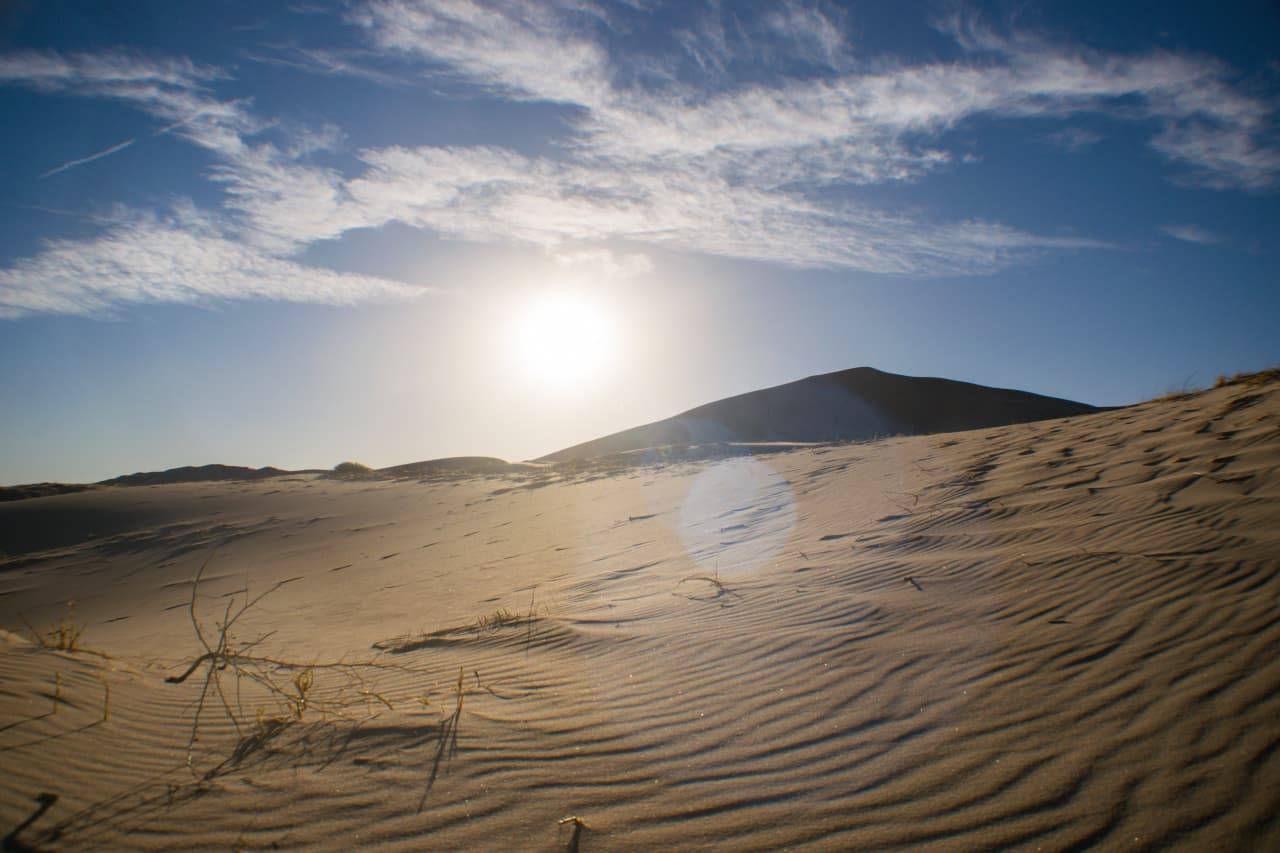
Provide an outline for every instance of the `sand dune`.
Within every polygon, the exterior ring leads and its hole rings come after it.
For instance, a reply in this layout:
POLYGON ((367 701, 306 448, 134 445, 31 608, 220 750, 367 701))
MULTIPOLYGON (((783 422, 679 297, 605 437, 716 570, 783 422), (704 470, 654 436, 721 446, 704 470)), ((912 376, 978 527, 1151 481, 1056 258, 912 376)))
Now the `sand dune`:
POLYGON ((420 478, 447 477, 460 475, 499 475, 530 470, 530 466, 519 463, 511 463, 497 457, 469 456, 467 457, 447 457, 386 467, 376 470, 377 475, 398 478, 420 478))
POLYGON ((0 502, 26 500, 31 498, 73 493, 92 488, 90 484, 71 484, 48 482, 8 486, 0 486, 0 502))
POLYGON ((309 475, 256 481, 105 488, 0 505, 0 757, 0 821, 35 849, 352 847, 591 850, 790 847, 875 849, 1102 848, 1264 849, 1280 839, 1280 477, 1280 381, 1270 378, 1097 414, 988 429, 659 466, 417 482, 341 482, 309 475), (276 588, 235 625, 235 648, 273 631, 245 654, 301 666, 269 669, 287 692, 310 663, 315 684, 298 721, 282 698, 225 671, 226 696, 207 702, 188 768, 188 738, 207 667, 180 684, 166 683, 202 655, 187 609, 197 571, 212 552, 194 601, 207 633, 252 592, 276 588), (42 631, 66 617, 69 598, 89 654, 39 649, 19 615, 42 631))
POLYGON ((994 388, 946 379, 904 376, 861 367, 820 375, 712 402, 666 419, 588 441, 545 456, 539 461, 556 462, 593 458, 665 446, 736 442, 821 442, 862 440, 891 435, 914 435, 982 428, 1097 412, 1097 407, 1022 391, 994 388))
POLYGON ((122 486, 153 485, 175 483, 265 479, 296 472, 292 472, 272 467, 252 468, 241 466, 216 464, 197 466, 183 466, 162 471, 142 472, 120 476, 102 481, 99 485, 118 485, 122 486))

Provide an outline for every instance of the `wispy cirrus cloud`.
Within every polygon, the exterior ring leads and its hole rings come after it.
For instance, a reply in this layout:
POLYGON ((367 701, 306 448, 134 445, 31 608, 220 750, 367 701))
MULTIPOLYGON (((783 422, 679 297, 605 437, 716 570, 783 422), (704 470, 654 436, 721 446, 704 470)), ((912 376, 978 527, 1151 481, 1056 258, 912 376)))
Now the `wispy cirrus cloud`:
MULTIPOLYGON (((395 220, 465 240, 520 240, 541 245, 616 238, 777 263, 908 274, 983 273, 1047 250, 1101 246, 1098 241, 1042 236, 990 222, 935 223, 825 196, 828 189, 916 180, 955 163, 945 136, 963 123, 980 118, 1066 117, 1090 111, 1119 115, 1118 102, 1139 102, 1138 119, 1165 123, 1154 145, 1174 161, 1193 162, 1190 146, 1169 142, 1177 122, 1210 121, 1245 137, 1272 107, 1227 86, 1228 69, 1211 60, 1163 53, 1121 56, 1059 46, 1021 35, 999 35, 968 20, 955 20, 948 29, 974 59, 856 71, 834 60, 840 31, 811 7, 791 3, 774 13, 773 29, 806 34, 799 55, 812 59, 815 43, 830 57, 830 75, 726 86, 722 72, 733 56, 722 22, 713 20, 699 37, 698 63, 713 84, 705 88, 670 75, 649 86, 619 73, 626 62, 612 62, 599 31, 609 20, 582 3, 538 4, 374 0, 351 16, 377 46, 419 63, 423 73, 476 86, 502 97, 566 104, 573 133, 563 156, 532 158, 495 146, 367 150, 359 154, 366 170, 357 176, 317 175, 305 225, 318 239, 395 220)), ((256 222, 280 222, 281 194, 246 186, 237 204, 256 222)), ((1225 153, 1213 165, 1215 181, 1262 184, 1275 179, 1262 164, 1248 175, 1225 153)))
MULTIPOLYGON (((261 299, 346 304, 375 299, 412 298, 428 292, 428 288, 299 264, 288 256, 314 238, 299 227, 301 208, 292 210, 291 238, 258 231, 251 222, 199 211, 185 204, 168 213, 122 210, 104 220, 104 231, 89 240, 48 240, 40 252, 0 270, 0 317, 16 317, 33 313, 106 314, 124 305, 152 302, 203 302, 232 299, 261 299)), ((64 56, 47 52, 0 56, 0 82, 79 97, 99 97, 124 102, 166 123, 153 134, 175 133, 211 153, 218 161, 210 176, 228 182, 233 200, 242 175, 267 175, 272 179, 314 182, 317 171, 297 164, 296 159, 335 144, 337 128, 300 131, 287 149, 248 140, 272 124, 253 115, 246 101, 219 101, 207 87, 224 74, 183 60, 150 60, 120 53, 64 56)), ((67 162, 45 173, 44 177, 108 156, 136 142, 131 139, 90 156, 67 162)))
MULTIPOLYGON (((1151 145, 1171 160, 1200 169, 1207 185, 1259 188, 1275 185, 1280 175, 1272 160, 1280 155, 1272 133, 1276 104, 1231 87, 1231 69, 1210 58, 1164 52, 1122 55, 1054 43, 1025 33, 999 34, 973 17, 956 16, 939 24, 973 58, 965 60, 858 70, 833 61, 831 75, 727 86, 718 73, 709 73, 709 87, 671 80, 652 89, 619 86, 615 78, 633 57, 609 57, 598 32, 605 17, 584 13, 585 3, 499 3, 372 0, 352 15, 377 46, 420 61, 425 72, 464 80, 514 98, 543 100, 580 107, 576 122, 583 148, 641 155, 703 153, 714 150, 805 151, 843 163, 866 161, 855 174, 888 179, 917 176, 951 159, 918 139, 938 139, 964 122, 979 118, 1064 117, 1089 111, 1162 124, 1151 145), (902 169, 905 160, 916 160, 920 169, 902 169), (875 166, 888 159, 894 164, 880 172, 875 166), (1121 109, 1136 98, 1140 110, 1121 109)), ((775 30, 810 34, 791 47, 795 56, 814 57, 814 43, 830 56, 847 55, 841 32, 816 6, 791 2, 765 16, 775 30)), ((699 65, 721 71, 733 54, 723 19, 712 13, 698 31, 699 65)))
POLYGON ((1214 189, 1238 189, 1261 191, 1273 189, 1280 180, 1280 148, 1259 139, 1251 129, 1264 123, 1262 119, 1203 121, 1192 118, 1170 124, 1153 141, 1153 146, 1171 160, 1185 164, 1187 169, 1174 177, 1178 183, 1214 189))
POLYGON ((398 0, 376 0, 359 5, 350 15, 352 22, 365 29, 375 46, 429 63, 438 74, 454 76, 484 85, 508 96, 590 106, 599 103, 610 94, 609 56, 591 33, 591 27, 601 19, 593 4, 560 0, 484 3, 461 0, 409 3, 398 0))
POLYGON ((180 209, 168 217, 122 210, 103 234, 88 240, 50 240, 39 254, 0 270, 0 317, 13 318, 35 313, 51 313, 102 316, 126 305, 148 303, 195 303, 249 298, 348 305, 361 301, 412 298, 425 292, 422 288, 376 278, 312 267, 266 254, 224 232, 216 222, 190 209, 180 209))
POLYGON ((1221 236, 1199 226, 1187 224, 1188 225, 1170 225, 1162 226, 1161 231, 1171 238, 1181 241, 1204 245, 1210 245, 1223 242, 1221 236))
POLYGON ((174 132, 209 150, 234 155, 244 138, 260 132, 271 124, 254 116, 243 101, 217 99, 211 94, 211 84, 228 77, 223 71, 179 58, 155 58, 117 51, 65 55, 50 51, 24 51, 0 55, 0 85, 20 86, 43 92, 113 100, 125 103, 165 122, 164 132, 174 132))
MULTIPOLYGON (((822 187, 913 179, 950 162, 949 153, 906 137, 926 124, 947 124, 947 116, 912 114, 911 89, 923 87, 909 72, 806 81, 709 93, 679 82, 659 90, 621 85, 596 30, 603 18, 584 12, 584 4, 413 3, 383 0, 363 5, 352 17, 377 47, 418 62, 425 73, 479 86, 505 98, 552 101, 579 109, 567 157, 533 159, 493 146, 369 150, 360 153, 366 172, 352 177, 313 174, 305 227, 318 239, 395 220, 468 240, 515 240, 541 244, 622 238, 699 251, 805 266, 837 266, 887 273, 977 273, 994 269, 1043 249, 1100 245, 1093 241, 1042 237, 993 223, 969 222, 934 225, 849 202, 821 203, 809 192, 822 187)), ((823 57, 828 68, 846 63, 837 27, 815 9, 793 3, 773 13, 769 25, 786 32, 804 58, 823 57)), ((281 206, 291 204, 275 187, 298 185, 256 177, 241 184, 236 205, 256 222, 282 222, 281 206)))
POLYGON ((763 17, 763 26, 782 38, 781 50, 790 57, 835 70, 843 69, 852 65, 853 58, 846 34, 847 14, 840 9, 794 0, 786 0, 763 17))
POLYGON ((194 88, 214 80, 225 78, 225 73, 213 67, 200 65, 184 58, 157 59, 123 51, 65 54, 52 51, 25 50, 0 55, 0 81, 22 84, 47 91, 73 91, 115 96, 131 91, 133 86, 156 86, 180 90, 194 88))
POLYGON ((1233 70, 1212 57, 1157 51, 1135 56, 1116 55, 1086 48, 1057 45, 1027 33, 1000 35, 971 17, 955 16, 940 24, 972 53, 1000 58, 1023 84, 1013 89, 998 87, 1016 115, 1027 109, 1052 116, 1096 110, 1116 118, 1158 123, 1159 129, 1149 144, 1176 167, 1174 182, 1214 189, 1272 190, 1280 184, 1280 134, 1275 123, 1280 106, 1274 99, 1249 93, 1232 84, 1233 70), (1122 108, 1117 102, 1123 99, 1138 99, 1138 110, 1122 108), (1007 98, 1020 89, 1021 97, 1007 98))
POLYGON ((1041 237, 991 223, 973 222, 934 225, 851 203, 839 206, 823 205, 724 178, 695 160, 663 170, 614 163, 567 163, 518 155, 501 149, 419 147, 363 152, 366 173, 342 187, 349 202, 332 207, 332 231, 351 226, 350 215, 364 216, 364 228, 397 221, 460 239, 480 241, 515 240, 551 248, 560 244, 620 239, 691 251, 798 266, 846 267, 891 274, 973 274, 1002 266, 1026 254, 1057 248, 1094 247, 1093 241, 1041 237))
POLYGON ((552 251, 551 257, 558 266, 583 274, 589 274, 596 280, 616 281, 630 279, 651 273, 654 269, 653 261, 646 255, 641 253, 618 253, 606 248, 592 248, 592 249, 552 251))
POLYGON ((403 86, 412 85, 414 81, 394 73, 380 69, 374 63, 375 57, 371 51, 363 50, 306 47, 295 44, 265 45, 260 49, 247 51, 245 56, 252 61, 266 65, 288 68, 308 74, 332 77, 349 77, 361 79, 381 86, 403 86))
MULTIPOLYGON (((485 145, 390 145, 359 150, 342 166, 319 166, 311 154, 339 146, 344 132, 335 125, 308 132, 256 114, 251 101, 216 96, 227 73, 179 59, 155 60, 119 53, 63 55, 45 52, 0 57, 0 84, 127 103, 213 156, 207 176, 224 190, 223 208, 196 227, 179 218, 138 219, 83 243, 51 243, 43 253, 0 272, 9 311, 78 310, 143 299, 291 297, 263 275, 276 275, 303 299, 335 300, 409 295, 396 283, 315 271, 292 260, 308 245, 396 222, 462 241, 526 243, 557 253, 614 240, 800 267, 824 267, 903 275, 980 275, 1050 252, 1104 247, 1098 239, 1037 234, 993 220, 936 221, 923 213, 892 210, 860 200, 859 187, 910 183, 981 159, 954 147, 954 131, 980 121, 1071 120, 1090 113, 1150 129, 1149 145, 1173 167, 1172 179, 1202 187, 1268 190, 1280 184, 1280 150, 1274 138, 1275 103, 1234 86, 1232 69, 1208 57, 1160 51, 1119 55, 988 28, 972 17, 956 16, 938 25, 961 49, 953 61, 861 63, 849 42, 850 23, 824 5, 791 0, 750 21, 713 5, 662 47, 628 45, 626 15, 644 15, 644 6, 603 8, 589 1, 369 0, 350 7, 345 18, 366 46, 340 49, 294 47, 255 57, 317 73, 357 77, 372 85, 397 85, 410 72, 463 97, 480 93, 495 101, 542 102, 563 110, 566 133, 551 153, 528 154, 512 138, 485 145), (208 241, 210 269, 243 269, 222 292, 200 276, 183 280, 156 256, 139 252, 142 234, 190 253, 208 241), (770 73, 735 77, 734 63, 760 60, 770 73), (389 55, 396 61, 393 79, 376 60, 389 55), (144 281, 131 287, 120 269, 144 281), (44 285, 57 299, 35 298, 44 285), (313 272, 325 285, 305 286, 313 272)), ((1097 140, 1073 124, 1048 138, 1071 151, 1097 140)))

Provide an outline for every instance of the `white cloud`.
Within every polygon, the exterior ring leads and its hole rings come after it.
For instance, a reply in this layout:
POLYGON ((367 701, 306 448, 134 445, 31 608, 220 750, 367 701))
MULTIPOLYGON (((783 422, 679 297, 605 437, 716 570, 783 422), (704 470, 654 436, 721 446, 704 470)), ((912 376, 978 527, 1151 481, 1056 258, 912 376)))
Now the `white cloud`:
MULTIPOLYGON (((977 118, 1065 117, 1090 111, 1163 124, 1152 144, 1168 158, 1193 168, 1183 179, 1218 186, 1270 186, 1279 176, 1270 150, 1254 136, 1273 106, 1229 87, 1230 70, 1213 60, 1166 53, 1116 55, 1063 47, 1022 35, 1000 36, 969 21, 952 22, 951 32, 974 56, 964 61, 850 71, 841 29, 813 7, 792 3, 773 9, 764 21, 801 60, 824 56, 834 74, 772 83, 726 84, 724 71, 735 55, 718 12, 680 43, 706 74, 707 88, 658 76, 654 85, 620 85, 617 74, 630 58, 610 57, 581 4, 375 1, 356 14, 375 44, 420 59, 433 74, 446 73, 511 98, 551 100, 580 108, 570 118, 576 134, 562 157, 529 159, 495 147, 363 151, 369 171, 345 184, 358 218, 372 224, 396 220, 468 240, 515 239, 539 244, 620 238, 766 261, 911 274, 982 273, 1042 250, 1100 243, 1042 237, 992 223, 931 223, 849 201, 833 202, 826 190, 917 179, 959 161, 944 145, 947 132, 977 118), (1213 127, 1215 136, 1187 128, 1213 127)), ((1074 149, 1095 141, 1087 132, 1068 128, 1061 140, 1074 149)), ((336 210, 326 224, 339 230, 352 212, 336 210)))
POLYGON ((608 59, 603 49, 591 39, 574 34, 574 24, 599 18, 583 11, 585 4, 551 1, 478 3, 467 0, 373 0, 353 11, 351 19, 368 30, 377 48, 403 53, 433 65, 439 71, 448 72, 514 97, 578 104, 596 104, 608 91, 608 59))
POLYGON ((652 260, 644 253, 619 253, 603 248, 553 251, 552 257, 556 264, 579 273, 587 272, 597 279, 624 281, 652 273, 654 266, 652 260))
POLYGON ((1205 229, 1195 225, 1167 225, 1160 228, 1166 235, 1181 241, 1207 245, 1223 242, 1221 237, 1205 229))
POLYGON ((0 270, 0 317, 12 318, 34 313, 100 315, 124 305, 155 302, 188 303, 247 298, 338 304, 349 304, 366 300, 414 298, 428 290, 382 279, 306 266, 262 253, 249 244, 230 238, 213 222, 187 208, 165 218, 126 212, 119 215, 118 222, 91 240, 56 240, 47 242, 40 253, 0 270))
POLYGON ((1275 187, 1280 179, 1280 148, 1265 144, 1243 129, 1249 125, 1216 124, 1192 121, 1168 125, 1153 141, 1153 146, 1170 159, 1187 164, 1191 168, 1176 178, 1177 182, 1214 189, 1266 190, 1275 187))
POLYGON ((516 240, 554 249, 562 244, 620 239, 706 253, 802 266, 848 267, 883 273, 971 274, 997 268, 1039 250, 1098 246, 1092 241, 1040 237, 999 225, 971 222, 937 226, 850 203, 837 206, 815 204, 797 196, 729 180, 702 161, 678 162, 656 170, 649 163, 627 164, 608 160, 576 163, 524 157, 500 148, 390 148, 362 154, 370 170, 344 186, 349 203, 334 205, 327 227, 335 231, 359 219, 367 228, 395 220, 459 239, 482 241, 516 240))
POLYGON ((992 54, 1008 62, 1010 70, 1027 83, 1011 106, 1026 106, 1026 95, 1037 96, 1031 103, 1043 112, 1065 114, 1087 110, 1111 112, 1115 117, 1156 121, 1162 126, 1150 141, 1153 148, 1183 170, 1174 176, 1175 182, 1215 189, 1268 190, 1280 185, 1280 144, 1275 121, 1278 105, 1274 100, 1247 93, 1231 85, 1233 70, 1213 58, 1158 51, 1136 56, 1113 55, 1082 48, 1066 48, 1023 34, 1002 37, 971 19, 953 18, 943 25, 970 51, 992 54), (1138 99, 1141 107, 1133 113, 1112 106, 1114 101, 1125 97, 1138 99))
POLYGON ((849 65, 852 59, 844 32, 844 16, 839 9, 825 9, 817 5, 791 0, 786 0, 765 15, 763 22, 765 27, 786 41, 785 48, 794 56, 811 63, 833 69, 838 69, 849 65))
POLYGON ((23 84, 46 91, 91 90, 108 96, 129 86, 152 85, 180 89, 192 88, 224 76, 219 70, 196 64, 184 58, 157 59, 120 52, 84 53, 65 55, 50 51, 19 51, 0 56, 0 81, 23 84))
MULTIPOLYGON (((313 133, 258 117, 248 101, 217 98, 222 72, 183 60, 154 60, 120 53, 65 55, 32 52, 0 56, 0 84, 129 103, 214 157, 208 176, 225 190, 224 210, 197 228, 165 218, 134 220, 87 242, 51 242, 44 253, 2 270, 7 311, 88 309, 137 300, 258 296, 325 300, 406 294, 401 284, 304 268, 291 259, 309 244, 397 222, 459 240, 525 242, 565 258, 613 240, 790 265, 909 275, 983 274, 1049 251, 1100 247, 1100 241, 1039 235, 993 221, 939 222, 870 205, 858 196, 859 187, 906 182, 981 160, 974 152, 949 146, 952 131, 976 120, 1069 119, 1091 112, 1153 128, 1151 146, 1177 168, 1176 180, 1216 188, 1269 189, 1280 183, 1280 152, 1272 136, 1276 104, 1232 86, 1233 71, 1210 58, 1165 52, 1123 55, 1055 44, 1020 33, 999 34, 965 17, 943 25, 965 51, 956 62, 858 64, 847 42, 848 23, 819 5, 796 2, 774 5, 748 27, 727 11, 706 15, 695 29, 675 36, 676 57, 626 52, 627 30, 589 1, 368 0, 348 14, 373 49, 424 75, 508 100, 549 102, 563 107, 568 135, 552 152, 533 157, 500 145, 389 147, 358 150, 355 168, 322 168, 308 158, 342 143, 342 130, 331 125, 313 133), (208 261, 183 279, 163 261, 173 254, 141 252, 144 237, 208 261), (729 69, 750 52, 768 60, 769 74, 734 81, 729 69), (220 270, 230 283, 221 291, 199 270, 220 270), (799 78, 784 71, 798 62, 809 70, 799 78), (133 284, 112 269, 143 277, 133 284), (288 286, 266 283, 268 271, 288 286)), ((378 82, 382 70, 345 62, 363 54, 292 48, 283 57, 325 74, 354 74, 378 82)), ((1070 124, 1047 138, 1071 151, 1097 142, 1096 134, 1070 124)))
MULTIPOLYGON (((127 304, 151 302, 192 302, 251 298, 343 304, 372 299, 413 298, 430 290, 376 278, 301 265, 287 257, 315 240, 339 234, 319 227, 327 212, 314 204, 337 179, 330 172, 298 163, 296 159, 336 146, 342 132, 334 126, 294 132, 288 148, 245 141, 271 125, 249 113, 247 102, 218 101, 205 86, 221 74, 180 60, 150 60, 118 53, 64 57, 50 52, 0 56, 0 82, 81 97, 99 97, 125 102, 166 123, 156 133, 174 133, 207 150, 218 160, 210 175, 227 186, 230 210, 245 214, 238 219, 208 216, 187 206, 166 217, 133 211, 117 215, 101 234, 87 240, 49 240, 40 253, 0 269, 0 316, 13 317, 33 313, 99 314, 127 304)), ((46 176, 108 156, 133 143, 134 139, 46 172, 46 176)))
POLYGON ((376 56, 372 51, 341 49, 307 48, 295 45, 274 45, 265 47, 262 52, 248 51, 245 55, 249 60, 263 64, 287 68, 304 73, 325 76, 353 77, 384 86, 399 86, 410 85, 410 81, 398 75, 377 68, 372 63, 376 56))
MULTIPOLYGON (((971 274, 987 272, 1044 250, 1098 246, 1096 241, 1042 237, 990 222, 935 224, 849 202, 818 201, 815 189, 913 179, 950 163, 950 153, 910 137, 936 133, 978 108, 972 102, 987 96, 981 71, 965 68, 930 68, 741 88, 710 96, 679 84, 664 92, 614 86, 604 50, 593 38, 581 6, 540 4, 407 3, 379 0, 354 13, 376 45, 419 59, 432 74, 447 73, 511 98, 552 100, 580 107, 576 137, 564 156, 530 158, 509 149, 489 146, 369 149, 358 154, 365 168, 352 176, 286 161, 265 145, 241 152, 214 172, 230 194, 229 207, 242 215, 245 236, 276 252, 397 221, 465 241, 520 241, 546 247, 618 239, 799 266, 842 267, 897 274, 971 274)), ((835 31, 826 18, 794 3, 774 26, 823 33, 833 57, 835 31)))
POLYGON ((161 132, 173 132, 202 147, 225 156, 235 156, 243 145, 243 138, 265 130, 270 124, 252 116, 244 101, 219 101, 210 94, 209 85, 226 77, 219 70, 195 64, 185 59, 154 59, 118 52, 64 55, 52 52, 24 51, 0 56, 0 84, 21 86, 45 92, 115 100, 127 103, 165 122, 161 132))

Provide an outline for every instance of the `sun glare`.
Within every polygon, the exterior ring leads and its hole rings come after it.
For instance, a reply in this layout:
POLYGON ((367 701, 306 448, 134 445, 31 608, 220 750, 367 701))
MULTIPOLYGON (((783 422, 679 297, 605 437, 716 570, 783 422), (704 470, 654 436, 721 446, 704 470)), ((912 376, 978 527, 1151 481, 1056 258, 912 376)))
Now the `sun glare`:
POLYGON ((598 304, 573 293, 563 292, 543 295, 527 304, 518 316, 514 338, 515 356, 531 377, 548 387, 559 389, 578 387, 601 373, 612 360, 615 344, 613 327, 608 316, 598 304))

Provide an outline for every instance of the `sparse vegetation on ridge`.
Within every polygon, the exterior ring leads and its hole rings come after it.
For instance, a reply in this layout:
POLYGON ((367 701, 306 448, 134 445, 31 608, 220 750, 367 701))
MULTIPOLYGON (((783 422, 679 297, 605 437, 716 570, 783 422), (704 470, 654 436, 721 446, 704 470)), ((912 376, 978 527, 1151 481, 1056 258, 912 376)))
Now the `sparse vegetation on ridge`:
POLYGON ((371 468, 361 463, 350 461, 346 461, 336 464, 330 473, 331 477, 338 479, 369 479, 376 476, 376 472, 371 468))
POLYGON ((84 631, 85 626, 76 622, 74 616, 74 601, 67 601, 66 606, 66 611, 53 628, 43 632, 36 629, 30 623, 23 619, 26 626, 38 645, 43 649, 74 653, 82 650, 80 641, 84 631))
POLYGON ((1273 367, 1257 371, 1236 373, 1230 376, 1219 375, 1213 386, 1217 388, 1238 384, 1257 385, 1280 380, 1280 367, 1273 367))

